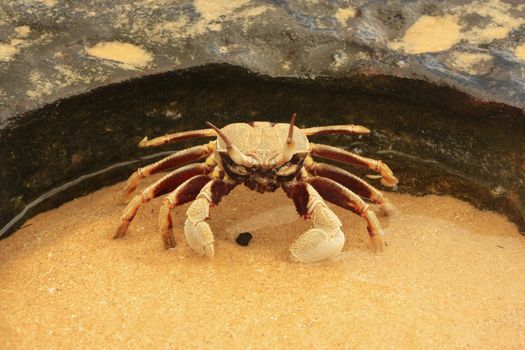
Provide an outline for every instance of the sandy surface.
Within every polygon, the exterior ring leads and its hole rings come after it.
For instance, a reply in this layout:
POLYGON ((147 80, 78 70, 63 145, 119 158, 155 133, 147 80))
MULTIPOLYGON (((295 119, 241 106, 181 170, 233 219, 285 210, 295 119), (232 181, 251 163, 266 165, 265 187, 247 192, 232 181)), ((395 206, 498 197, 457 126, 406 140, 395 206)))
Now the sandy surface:
POLYGON ((424 15, 419 18, 412 26, 408 28, 400 42, 396 42, 389 45, 394 49, 403 49, 406 53, 415 54, 430 52, 436 52, 448 50, 460 40, 461 36, 461 28, 456 17, 449 15, 441 17, 437 16, 428 16, 424 15), (434 40, 427 40, 432 37, 434 40))
POLYGON ((118 62, 121 67, 125 69, 138 69, 148 65, 153 59, 152 54, 140 47, 129 43, 118 42, 114 41, 115 42, 101 42, 92 47, 86 48, 87 54, 94 57, 108 60, 118 62))
POLYGON ((430 52, 437 52, 449 50, 462 41, 472 44, 490 43, 496 40, 506 38, 511 32, 525 23, 525 19, 521 16, 513 16, 514 11, 510 4, 497 0, 483 0, 454 6, 450 8, 452 14, 441 16, 433 16, 423 15, 406 30, 402 38, 389 43, 389 47, 395 50, 401 50, 410 54, 418 54, 430 52), (485 23, 480 21, 478 25, 470 25, 462 21, 462 17, 475 15, 474 14, 489 20, 485 23))
POLYGON ((123 207, 117 200, 119 185, 101 190, 31 219, 20 231, 0 242, 0 347, 5 349, 72 348, 146 348, 154 349, 229 348, 326 348, 386 348, 393 349, 424 348, 521 349, 525 347, 525 238, 504 218, 492 213, 480 211, 465 203, 446 197, 417 198, 391 194, 402 213, 391 219, 387 231, 388 248, 376 255, 369 250, 364 221, 350 213, 334 209, 343 221, 347 239, 344 253, 335 260, 316 264, 300 264, 289 261, 287 251, 292 242, 309 224, 297 217, 290 202, 283 193, 260 195, 239 187, 213 211, 211 224, 216 234, 216 258, 211 261, 195 255, 184 241, 181 230, 187 205, 175 210, 174 217, 178 247, 168 251, 163 250, 155 221, 160 202, 157 198, 140 210, 126 240, 110 240, 123 207), (241 247, 234 242, 236 232, 249 231, 255 236, 248 247, 241 247))
POLYGON ((521 44, 515 48, 515 53, 516 57, 522 60, 525 60, 525 44, 521 44))

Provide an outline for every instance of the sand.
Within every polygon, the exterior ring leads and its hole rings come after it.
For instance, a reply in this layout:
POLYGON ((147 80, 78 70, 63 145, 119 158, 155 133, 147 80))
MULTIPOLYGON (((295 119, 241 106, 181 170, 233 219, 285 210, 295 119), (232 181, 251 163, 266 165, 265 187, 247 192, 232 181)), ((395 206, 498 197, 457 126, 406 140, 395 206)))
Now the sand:
POLYGON ((446 62, 447 65, 453 69, 456 69, 462 72, 467 73, 473 75, 477 75, 486 74, 490 72, 493 67, 493 58, 491 55, 482 53, 458 52, 454 52, 450 54, 449 58, 446 62))
POLYGON ((433 16, 423 15, 406 29, 403 37, 395 40, 388 45, 391 49, 400 50, 409 54, 415 54, 439 52, 448 50, 462 41, 471 44, 486 44, 497 40, 504 39, 513 31, 525 23, 523 16, 513 16, 523 5, 516 7, 509 3, 498 0, 484 0, 471 2, 450 7, 449 14, 441 16, 433 16), (465 21, 465 16, 471 16, 474 14, 482 17, 488 21, 472 25, 465 21))
POLYGON ((525 61, 525 44, 521 44, 516 47, 514 52, 517 58, 525 61))
POLYGON ((287 250, 295 238, 308 227, 308 223, 297 217, 290 202, 283 193, 259 195, 240 186, 213 211, 211 224, 216 234, 216 257, 212 260, 196 256, 184 241, 181 230, 187 205, 173 211, 178 246, 168 251, 163 250, 156 225, 160 199, 153 200, 140 210, 125 240, 111 240, 123 207, 116 196, 121 183, 78 199, 29 220, 25 227, 0 243, 0 347, 6 349, 88 348, 211 349, 239 348, 248 349, 345 349, 444 349, 519 349, 525 346, 525 239, 507 219, 494 213, 481 211, 453 198, 432 196, 418 198, 390 193, 401 212, 389 220, 386 249, 378 255, 370 251, 363 220, 352 214, 334 207, 344 224, 347 240, 343 254, 331 261, 313 264, 300 264, 289 261, 287 250), (254 236, 247 248, 235 244, 236 233, 249 230, 254 236))
POLYGON ((428 16, 424 15, 419 18, 412 26, 407 29, 401 41, 392 43, 389 46, 394 49, 401 49, 407 53, 411 54, 415 54, 444 51, 449 49, 461 40, 461 28, 455 16, 448 15, 446 16, 428 16))
POLYGON ((350 8, 338 8, 338 9, 335 14, 335 17, 341 26, 346 27, 348 19, 353 18, 354 18, 356 14, 356 10, 353 8, 348 7, 350 8))
POLYGON ((150 64, 153 59, 153 55, 149 52, 138 46, 128 43, 114 41, 112 42, 100 42, 92 47, 86 48, 86 53, 91 56, 98 58, 117 62, 121 68, 128 69, 140 69, 150 64))

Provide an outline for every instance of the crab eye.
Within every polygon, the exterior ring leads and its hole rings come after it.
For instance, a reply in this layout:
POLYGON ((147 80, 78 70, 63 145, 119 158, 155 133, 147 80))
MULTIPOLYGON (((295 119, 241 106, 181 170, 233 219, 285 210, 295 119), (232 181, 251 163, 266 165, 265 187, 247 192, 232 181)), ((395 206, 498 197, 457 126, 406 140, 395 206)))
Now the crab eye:
POLYGON ((278 176, 288 176, 296 174, 301 167, 304 160, 304 156, 300 154, 295 154, 289 161, 285 163, 280 167, 275 170, 275 174, 278 176))
POLYGON ((243 176, 247 176, 249 173, 249 169, 242 165, 240 165, 236 163, 226 154, 221 154, 221 160, 224 167, 226 169, 236 175, 243 176))
POLYGON ((283 165, 276 170, 276 175, 281 176, 288 176, 294 174, 296 171, 297 173, 297 165, 295 164, 290 164, 290 162, 288 162, 283 165))
POLYGON ((234 163, 228 166, 229 171, 230 170, 234 173, 238 175, 248 175, 249 173, 247 168, 241 165, 238 165, 234 163))

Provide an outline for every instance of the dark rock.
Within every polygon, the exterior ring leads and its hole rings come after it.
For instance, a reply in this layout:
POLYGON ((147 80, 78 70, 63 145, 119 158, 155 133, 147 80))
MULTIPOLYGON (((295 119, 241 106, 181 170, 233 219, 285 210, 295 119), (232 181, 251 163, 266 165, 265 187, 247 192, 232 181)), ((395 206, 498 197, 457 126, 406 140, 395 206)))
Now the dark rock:
POLYGON ((0 4, 0 126, 15 116, 51 102, 115 82, 150 74, 197 66, 209 63, 226 63, 244 67, 254 72, 276 77, 336 77, 360 74, 381 74, 420 79, 453 87, 482 100, 500 102, 521 108, 525 107, 524 71, 525 65, 525 7, 521 1, 496 1, 455 0, 443 2, 424 0, 406 2, 390 1, 325 2, 234 0, 202 1, 135 1, 132 5, 123 0, 118 0, 105 4, 92 0, 74 4, 57 0, 26 1, 8 0, 0 4), (490 63, 480 70, 476 66, 490 63))
POLYGON ((236 239, 237 244, 241 246, 248 246, 252 238, 253 237, 251 233, 247 232, 242 232, 244 233, 240 233, 236 239))

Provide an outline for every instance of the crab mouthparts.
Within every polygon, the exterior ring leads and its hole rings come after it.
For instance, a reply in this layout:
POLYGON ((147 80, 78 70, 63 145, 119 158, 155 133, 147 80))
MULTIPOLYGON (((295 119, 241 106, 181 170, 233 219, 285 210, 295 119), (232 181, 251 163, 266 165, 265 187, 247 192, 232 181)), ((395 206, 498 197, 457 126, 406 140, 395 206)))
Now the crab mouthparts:
POLYGON ((259 183, 258 183, 255 188, 257 192, 262 193, 266 192, 266 190, 267 186, 265 184, 259 183))

